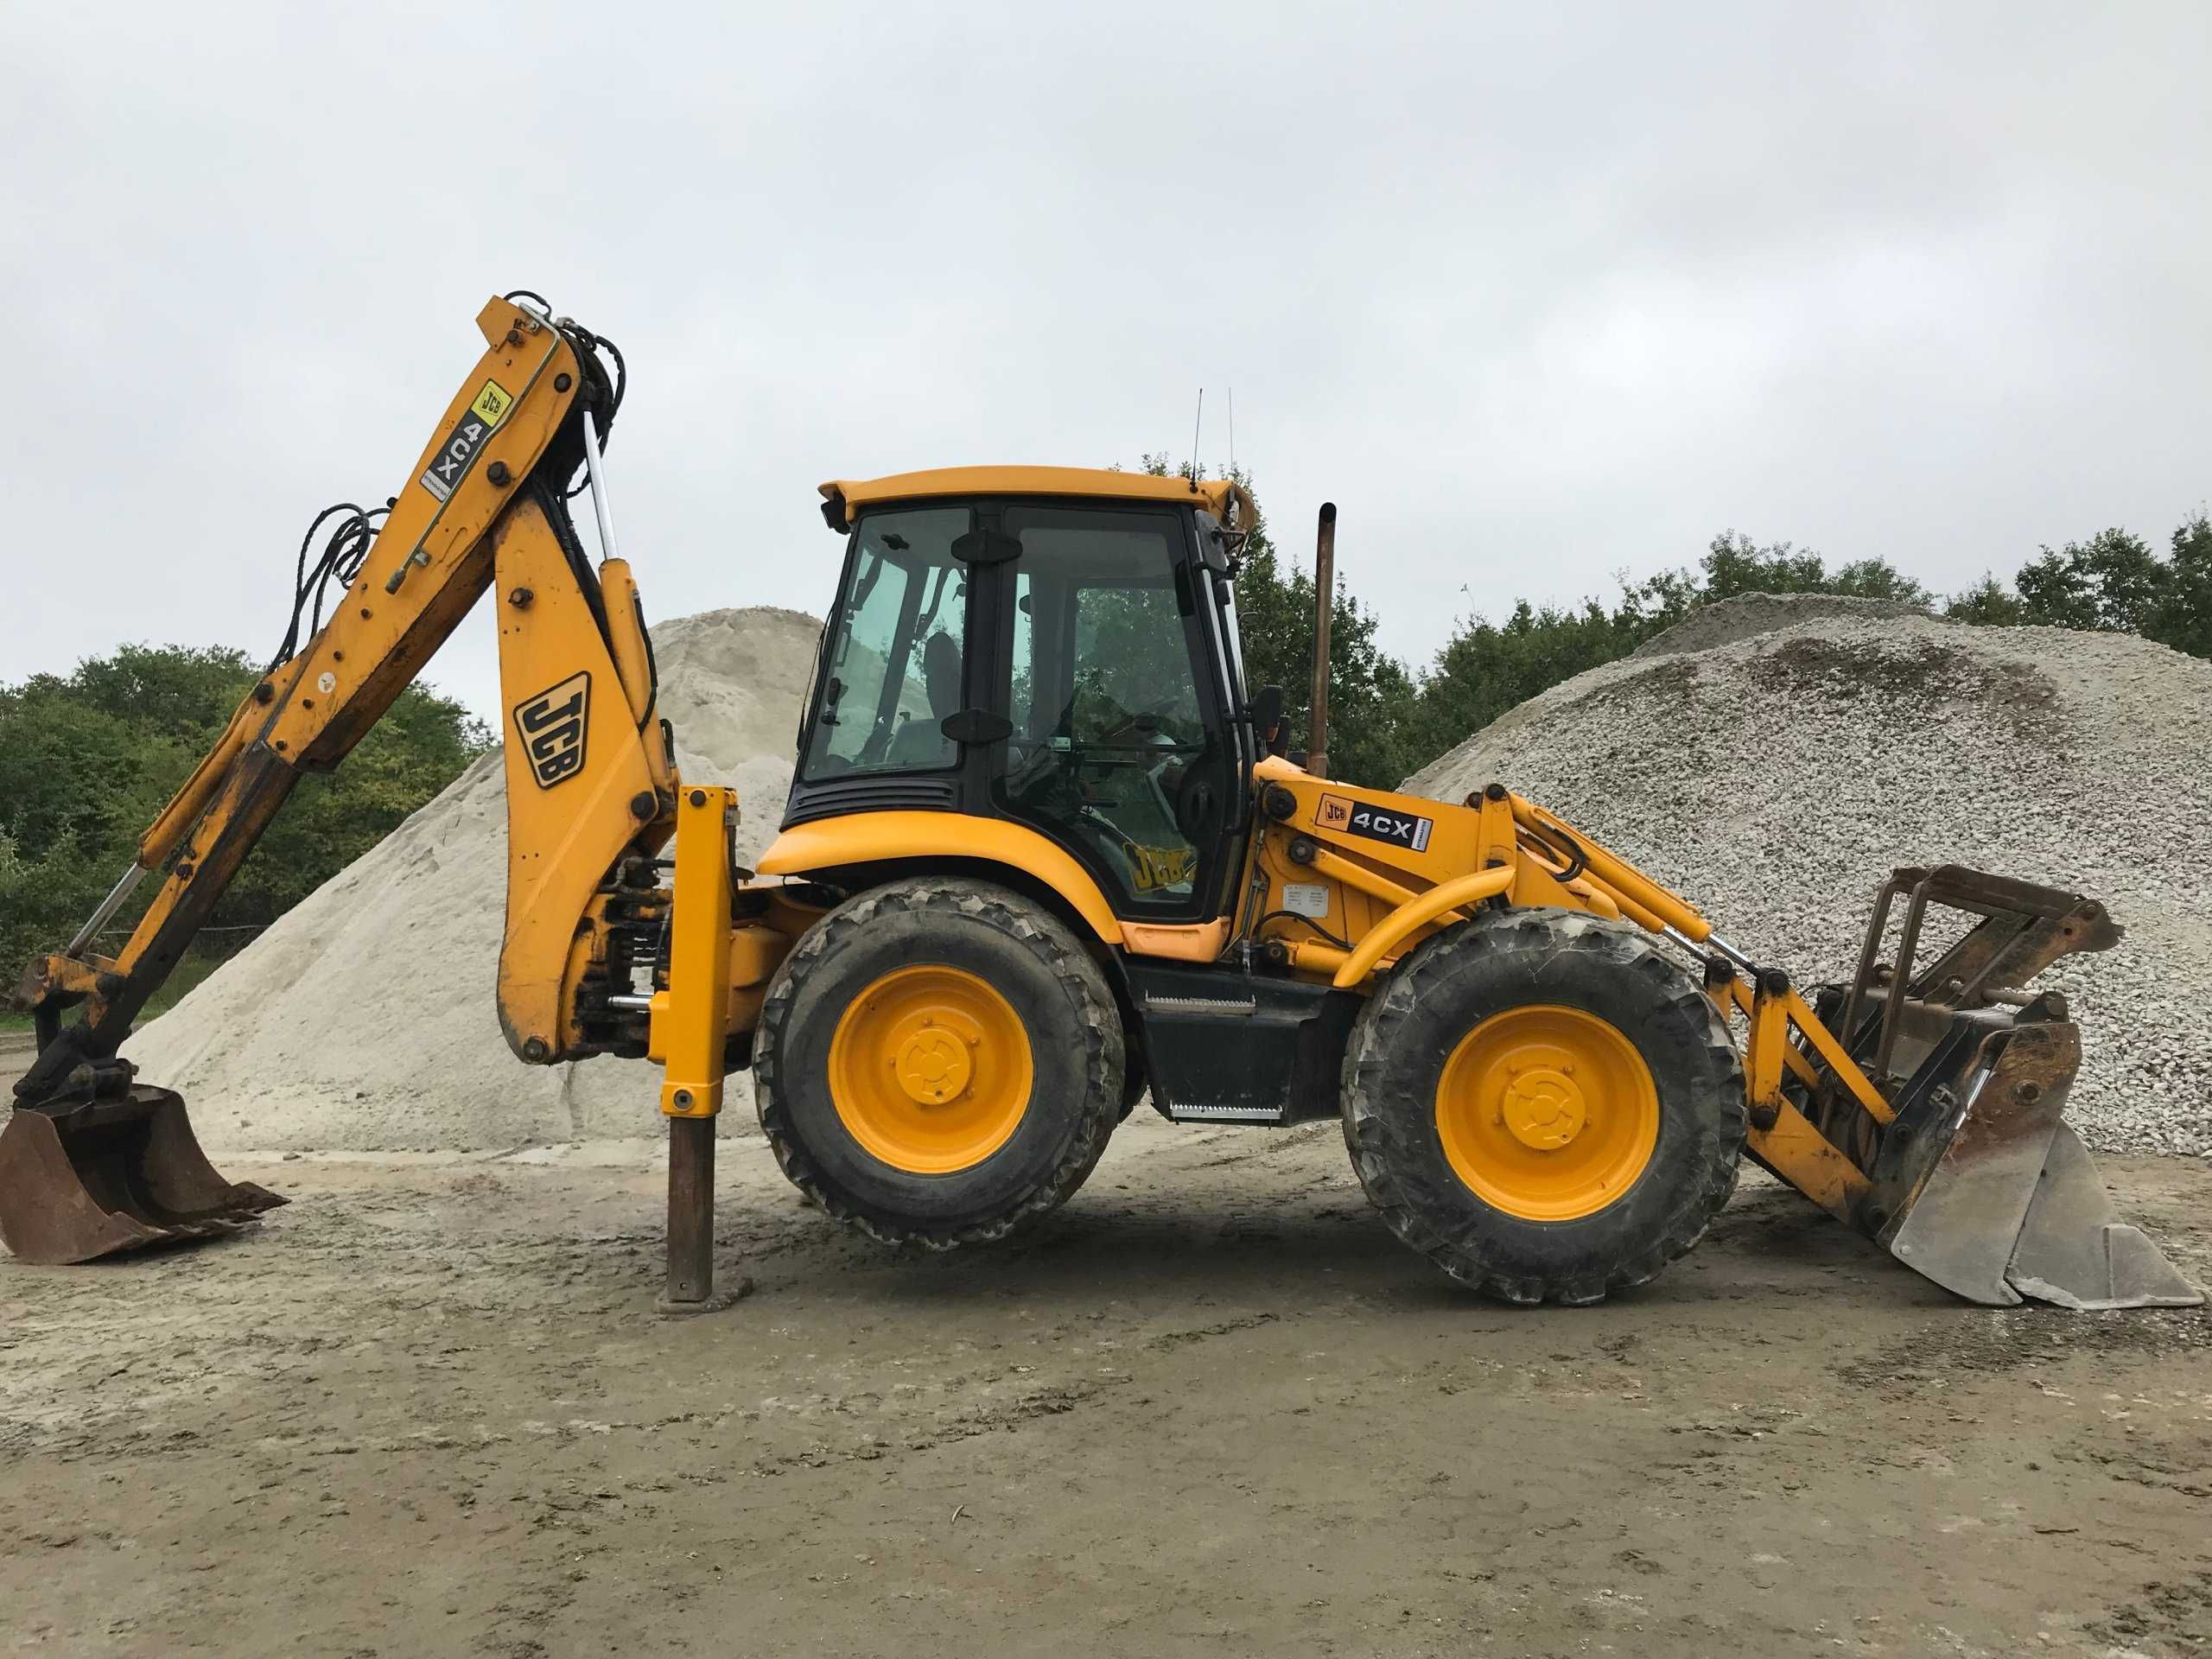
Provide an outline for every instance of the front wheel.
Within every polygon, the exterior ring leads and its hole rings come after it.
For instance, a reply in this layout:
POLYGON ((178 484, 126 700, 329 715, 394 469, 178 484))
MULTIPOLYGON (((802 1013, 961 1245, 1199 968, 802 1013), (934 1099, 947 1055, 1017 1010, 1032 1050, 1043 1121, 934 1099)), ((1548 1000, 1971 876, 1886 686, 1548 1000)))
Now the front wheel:
POLYGON ((1723 1018, 1696 983, 1635 927, 1571 911, 1525 909, 1485 917, 1433 938, 1399 963, 1359 1016, 1346 1052, 1342 1103, 1346 1140, 1357 1178, 1394 1233, 1461 1282, 1509 1302, 1590 1303, 1649 1279, 1693 1245, 1732 1193, 1746 1126, 1741 1065, 1723 1018))
POLYGON ((929 875, 892 883, 851 898, 812 928, 780 965, 764 1001, 757 1037, 756 1098, 761 1126, 786 1177, 827 1213, 885 1242, 942 1247, 997 1238, 1065 1201, 1093 1169, 1120 1115, 1126 1054, 1119 1014, 1101 969, 1065 927, 1040 906, 995 884, 929 875))

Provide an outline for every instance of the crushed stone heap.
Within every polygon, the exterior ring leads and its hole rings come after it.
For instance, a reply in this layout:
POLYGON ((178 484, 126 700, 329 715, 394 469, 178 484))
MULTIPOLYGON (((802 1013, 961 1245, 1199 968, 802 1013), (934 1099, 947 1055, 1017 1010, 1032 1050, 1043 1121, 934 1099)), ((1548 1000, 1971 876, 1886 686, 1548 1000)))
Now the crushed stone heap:
POLYGON ((1495 779, 1557 812, 1682 893, 1737 944, 1808 983, 1849 978, 1875 888, 1894 866, 1956 861, 2100 898, 2127 934, 2111 951, 2069 958, 2036 982, 2068 992, 2082 1029, 2086 1059, 2067 1115, 2094 1149, 2212 1153, 2212 664, 2131 637, 2041 628, 1997 629, 1760 594, 1725 618, 1694 616, 1640 655, 1592 670, 1519 706, 1407 781, 1408 791, 1453 801, 1495 779))
MULTIPOLYGON (((493 984, 505 918, 505 814, 501 760, 497 750, 482 758, 391 836, 308 897, 124 1047, 146 1079, 181 1091, 204 1142, 213 1147, 329 1151, 488 1149, 658 1134, 657 1067, 607 1057, 546 1067, 525 1066, 511 1053, 497 1024, 493 984)), ((813 617, 773 607, 718 610, 666 621, 652 630, 661 679, 661 709, 677 729, 678 765, 687 779, 734 785, 741 802, 738 856, 755 857, 773 836, 791 782, 795 734, 822 625, 813 617)), ((723 1116, 732 1132, 753 1130, 748 1089, 734 1077, 723 1116)))
POLYGON ((1705 650, 1830 615, 1875 620, 1928 613, 1922 607, 1899 601, 1826 594, 1773 594, 1752 592, 1697 607, 1674 625, 1640 644, 1630 655, 1640 658, 1705 650))

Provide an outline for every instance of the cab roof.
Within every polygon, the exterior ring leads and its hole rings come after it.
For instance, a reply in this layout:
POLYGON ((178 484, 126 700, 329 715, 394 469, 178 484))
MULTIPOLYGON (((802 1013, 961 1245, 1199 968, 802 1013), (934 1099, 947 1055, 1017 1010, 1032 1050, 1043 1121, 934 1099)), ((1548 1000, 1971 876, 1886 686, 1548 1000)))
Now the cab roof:
POLYGON ((825 522, 840 532, 866 507, 886 503, 984 496, 1034 496, 1188 504, 1226 520, 1231 501, 1243 498, 1242 488, 1230 480, 1198 480, 1100 469, 1037 466, 977 466, 916 471, 864 480, 835 480, 820 485, 825 522))

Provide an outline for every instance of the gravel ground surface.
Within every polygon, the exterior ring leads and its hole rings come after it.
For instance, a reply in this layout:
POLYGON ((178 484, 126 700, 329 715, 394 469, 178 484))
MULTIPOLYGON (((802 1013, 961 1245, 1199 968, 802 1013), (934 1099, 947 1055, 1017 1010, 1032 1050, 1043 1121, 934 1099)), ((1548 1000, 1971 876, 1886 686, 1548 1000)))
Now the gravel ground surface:
MULTIPOLYGON (((935 1257, 888 1255, 796 1203, 758 1140, 725 1142, 721 1238, 724 1280, 749 1272, 757 1292, 719 1315, 658 1321, 659 1176, 631 1147, 614 1167, 427 1159, 232 1163, 294 1198, 257 1235, 207 1249, 73 1270, 0 1266, 0 1621, 9 1652, 125 1656, 766 1655, 1614 1655, 2187 1656, 2212 1643, 2212 1316, 2202 1311, 2101 1316, 1962 1306, 1777 1186, 1751 1178, 1699 1249, 1647 1289, 1587 1310, 1507 1310, 1459 1291, 1390 1239, 1361 1198, 1334 1125, 1283 1131, 1179 1128, 1140 1114, 1072 1204, 1015 1246, 935 1257)), ((2200 1279, 2212 1271, 2212 1173, 2189 1160, 2109 1161, 2118 1197, 2200 1279)))
MULTIPOLYGON (((2064 962, 2040 982, 2072 995, 2087 1054, 2068 1114, 2094 1149, 2212 1153, 2212 664, 2133 638, 2046 629, 1980 629, 1917 616, 1868 618, 1832 613, 1703 650, 1621 661, 1586 673, 1523 704, 1407 782, 1408 791, 1452 801, 1496 779, 1555 811, 1685 894, 1736 944, 1810 982, 1849 977, 1874 890, 1894 865, 1956 862, 2068 887, 2101 899, 2128 934, 2117 949, 2064 962)), ((1790 602, 1763 597, 1758 612, 1787 617, 1790 602)))

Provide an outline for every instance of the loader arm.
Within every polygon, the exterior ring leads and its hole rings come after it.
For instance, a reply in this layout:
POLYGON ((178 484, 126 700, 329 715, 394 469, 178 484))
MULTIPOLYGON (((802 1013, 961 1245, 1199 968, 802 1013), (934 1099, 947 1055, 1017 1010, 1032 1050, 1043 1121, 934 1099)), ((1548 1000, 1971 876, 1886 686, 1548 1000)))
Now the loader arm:
POLYGON ((1833 1215, 1955 1294, 2003 1306, 2030 1297, 2076 1307, 2193 1306, 2203 1300, 2139 1230, 2120 1221, 2062 1111, 2082 1049, 2063 997, 2026 991, 2026 982, 2069 952, 2107 950, 2122 936, 2101 904, 2081 895, 1957 867, 1898 869, 1880 890, 1853 982, 1804 996, 1784 969, 1756 962, 1728 942, 1694 906, 1587 834, 1497 783, 1456 805, 1340 785, 1269 757, 1254 769, 1267 830, 1253 855, 1270 895, 1264 945, 1272 959, 1342 992, 1372 988, 1398 958, 1485 906, 1581 910, 1661 936, 1691 958, 1741 1055, 1749 1156, 1833 1215), (1976 918, 1976 925, 1924 965, 1914 952, 1931 906, 1976 918), (1289 884, 1320 881, 1332 939, 1298 925, 1281 901, 1289 884), (1891 935, 1891 911, 1905 899, 1903 929, 1891 935))
MULTIPOLYGON (((330 613, 295 650, 295 636, 241 702, 224 733, 141 838, 133 864, 66 950, 32 963, 16 995, 34 1017, 40 1052, 15 1089, 16 1116, 41 1113, 56 1122, 88 1109, 106 1133, 131 1118, 131 1069, 118 1050, 304 773, 334 768, 391 705, 496 582, 509 824, 507 923, 498 974, 500 1023, 518 1057, 534 1064, 611 1050, 645 1052, 648 1014, 620 1005, 633 953, 647 957, 669 905, 652 863, 674 830, 677 785, 638 594, 626 565, 610 556, 594 572, 573 529, 563 489, 582 463, 599 483, 599 442, 620 397, 589 332, 527 304, 494 298, 477 317, 487 348, 453 397, 372 539, 362 518, 357 556, 335 569, 330 613), (160 883, 127 941, 111 958, 92 949, 99 930, 149 874, 160 883)), ((16 1221, 37 1205, 0 1174, 0 1223, 16 1221)), ((604 543, 611 535, 602 491, 595 491, 604 543)))

